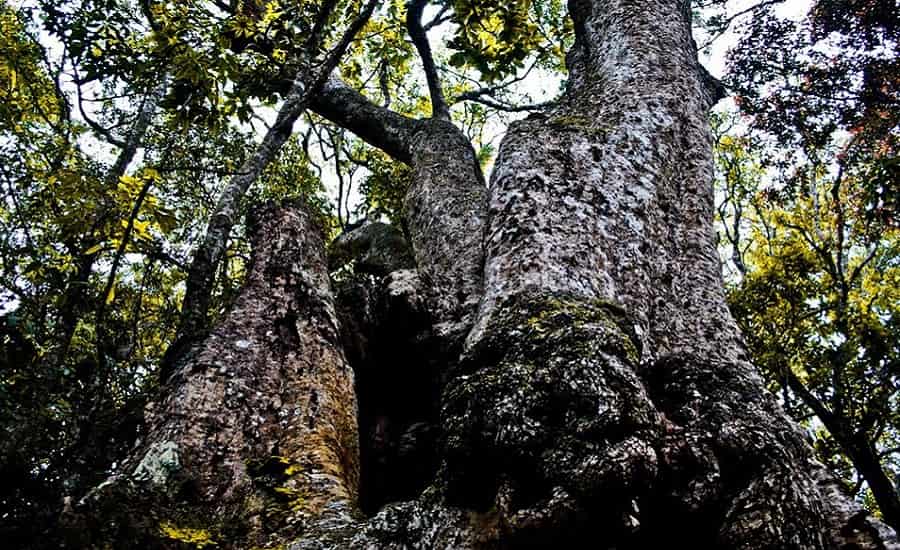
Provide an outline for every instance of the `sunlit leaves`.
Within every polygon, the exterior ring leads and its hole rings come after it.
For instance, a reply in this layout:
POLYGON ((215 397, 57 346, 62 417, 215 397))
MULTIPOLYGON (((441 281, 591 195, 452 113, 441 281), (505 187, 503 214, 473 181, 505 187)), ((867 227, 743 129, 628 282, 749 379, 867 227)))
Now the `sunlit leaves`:
MULTIPOLYGON (((871 213, 871 195, 866 189, 875 184, 868 179, 874 172, 862 158, 852 159, 859 164, 796 166, 787 186, 763 169, 750 138, 727 136, 719 140, 717 153, 721 202, 719 210, 720 231, 729 245, 729 260, 740 265, 742 274, 732 277, 728 300, 749 344, 754 360, 790 412, 799 420, 808 421, 813 413, 821 417, 808 425, 817 435, 817 447, 822 459, 845 473, 849 485, 857 475, 844 456, 847 434, 866 439, 878 449, 894 449, 900 426, 896 412, 900 391, 900 230, 871 213), (822 422, 846 438, 842 443, 820 426, 822 422)), ((889 476, 900 473, 900 455, 889 451, 882 459, 889 476)), ((848 164, 854 154, 851 141, 834 157, 821 150, 823 158, 836 158, 848 164)))
POLYGON ((528 0, 501 3, 479 0, 451 0, 450 4, 453 10, 457 32, 447 45, 456 52, 448 59, 451 65, 457 67, 471 66, 477 69, 485 81, 494 82, 524 67, 527 57, 534 55, 562 58, 561 49, 571 33, 571 27, 567 26, 558 2, 535 2, 528 0))
POLYGON ((55 92, 53 82, 43 69, 41 61, 42 52, 40 46, 26 33, 24 20, 25 14, 12 9, 6 2, 0 2, 0 131, 9 130, 19 132, 23 130, 22 125, 36 119, 45 122, 55 122, 60 116, 62 107, 55 92))

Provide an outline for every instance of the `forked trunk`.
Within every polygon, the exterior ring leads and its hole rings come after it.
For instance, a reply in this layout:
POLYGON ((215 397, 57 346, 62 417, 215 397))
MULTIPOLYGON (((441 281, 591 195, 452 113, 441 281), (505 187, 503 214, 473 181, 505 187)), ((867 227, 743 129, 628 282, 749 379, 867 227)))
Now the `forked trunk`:
MULTIPOLYGON (((418 499, 389 504, 369 520, 356 515, 356 428, 352 379, 338 343, 320 244, 296 210, 269 210, 256 233, 257 260, 236 308, 170 383, 170 395, 153 410, 148 437, 126 471, 133 481, 165 486, 169 499, 207 516, 165 515, 158 506, 143 510, 155 521, 166 521, 158 532, 188 536, 210 524, 223 548, 297 537, 289 548, 611 548, 696 547, 759 549, 897 548, 896 536, 854 504, 814 458, 802 434, 764 389, 726 307, 713 231, 711 140, 706 117, 713 97, 697 61, 690 33, 689 4, 681 0, 573 0, 569 4, 578 39, 569 55, 570 85, 556 110, 515 123, 502 143, 485 202, 479 172, 470 148, 442 121, 412 121, 376 106, 332 79, 313 108, 414 167, 416 182, 406 200, 413 250, 434 327, 423 327, 444 341, 426 361, 443 363, 437 473, 418 499)), ((382 288, 418 288, 415 275, 406 269, 385 277, 382 288)), ((360 422, 378 432, 382 420, 364 417, 360 422)), ((362 338, 352 357, 366 356, 362 338)), ((373 411, 385 402, 369 393, 373 411)), ((357 326, 373 322, 369 311, 357 326)))

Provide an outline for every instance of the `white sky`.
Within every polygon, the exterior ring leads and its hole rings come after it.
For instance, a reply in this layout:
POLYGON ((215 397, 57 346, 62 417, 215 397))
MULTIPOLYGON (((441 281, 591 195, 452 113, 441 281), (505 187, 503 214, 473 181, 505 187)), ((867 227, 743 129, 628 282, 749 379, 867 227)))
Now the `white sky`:
MULTIPOLYGON (((746 21, 746 16, 732 24, 728 32, 718 39, 711 49, 710 55, 704 55, 701 51, 700 60, 713 76, 720 77, 724 74, 728 51, 736 42, 738 36, 736 32, 740 29, 742 19, 746 21)), ((783 4, 776 6, 775 11, 780 17, 801 20, 806 16, 812 6, 812 0, 784 0, 783 4)), ((728 14, 737 13, 759 2, 759 0, 732 0, 727 4, 728 14)), ((698 43, 703 41, 698 36, 698 43)))

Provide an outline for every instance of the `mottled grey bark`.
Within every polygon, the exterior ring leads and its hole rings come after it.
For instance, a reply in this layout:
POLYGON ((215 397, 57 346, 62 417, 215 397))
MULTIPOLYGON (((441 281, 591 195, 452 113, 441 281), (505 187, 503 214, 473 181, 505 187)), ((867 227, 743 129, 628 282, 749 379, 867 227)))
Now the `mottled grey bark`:
POLYGON ((353 508, 358 485, 358 451, 353 374, 343 355, 320 231, 302 206, 261 209, 252 228, 253 260, 246 284, 225 320, 187 357, 169 381, 169 391, 147 409, 144 437, 116 476, 90 493, 70 515, 74 540, 83 545, 124 544, 169 549, 199 538, 230 549, 273 544, 304 532, 323 515, 353 508))
MULTIPOLYGON (((761 385, 726 307, 712 229, 711 146, 706 116, 715 93, 697 64, 690 35, 688 4, 681 0, 571 0, 577 40, 569 55, 570 83, 555 110, 514 124, 503 143, 486 197, 471 148, 445 120, 411 120, 374 105, 332 77, 312 104, 315 110, 413 167, 416 180, 405 201, 417 274, 406 268, 381 275, 375 285, 358 288, 359 313, 344 310, 344 325, 365 336, 394 310, 421 313, 424 304, 443 343, 466 343, 458 359, 455 346, 440 345, 440 468, 418 499, 388 504, 368 520, 357 515, 351 458, 356 432, 347 403, 354 403, 324 276, 324 261, 303 229, 284 237, 284 219, 256 237, 263 257, 305 267, 293 270, 256 265, 235 310, 173 378, 174 392, 152 412, 150 434, 126 470, 133 481, 178 488, 170 500, 214 510, 210 523, 179 514, 188 525, 247 525, 248 531, 221 540, 224 546, 296 535, 287 548, 457 549, 561 547, 619 548, 696 547, 757 549, 898 548, 895 535, 860 509, 813 457, 807 442, 761 385), (265 526, 267 488, 303 492, 298 513, 276 506, 277 527, 265 526), (301 421, 279 425, 274 410, 295 402, 301 421), (277 457, 300 457, 304 472, 331 474, 304 478, 277 457), (309 434, 313 429, 330 430, 327 438, 309 434), (289 451, 271 451, 273 439, 289 451), (249 455, 259 468, 242 467, 249 455), (184 483, 172 471, 190 473, 184 483), (385 296, 398 304, 383 308, 385 296)), ((372 343, 347 337, 342 338, 357 367, 371 367, 372 343)), ((381 419, 361 419, 380 438, 381 419)), ((413 396, 391 392, 390 401, 413 400, 413 396)))
MULTIPOLYGON (((643 548, 665 545, 725 548, 896 548, 896 537, 860 509, 813 458, 807 442, 764 388, 747 355, 725 303, 712 226, 711 149, 707 112, 716 92, 698 65, 690 34, 688 3, 674 0, 591 2, 570 2, 578 40, 569 55, 570 83, 555 111, 514 124, 502 145, 490 186, 483 297, 462 360, 444 389, 441 420, 443 465, 432 486, 418 501, 387 506, 344 546, 381 548, 490 548, 572 546, 643 548)), ((419 223, 429 240, 428 230, 454 235, 440 227, 419 223)))
POLYGON ((165 375, 170 371, 174 362, 186 351, 196 337, 206 326, 215 275, 226 248, 231 231, 239 215, 240 203, 250 186, 255 183, 268 165, 274 160, 281 148, 291 135, 294 122, 305 109, 308 93, 304 75, 299 73, 280 109, 274 123, 267 131, 261 142, 222 191, 214 208, 202 242, 194 254, 186 282, 186 291, 182 306, 182 317, 175 342, 170 349, 165 375))
POLYGON ((827 532, 862 540, 870 526, 835 526, 844 520, 816 486, 808 444, 767 393, 744 351, 740 336, 726 307, 712 226, 712 158, 707 112, 714 95, 698 66, 690 35, 689 3, 669 0, 569 3, 578 38, 569 56, 570 82, 565 96, 555 111, 514 124, 503 143, 492 179, 484 295, 475 329, 468 335, 467 354, 475 372, 451 383, 445 395, 445 421, 449 472, 460 471, 459 491, 470 485, 473 467, 494 468, 498 504, 506 486, 525 491, 540 505, 511 510, 513 528, 525 519, 528 528, 558 526, 558 519, 540 515, 552 503, 569 512, 596 509, 601 494, 610 545, 646 543, 659 533, 690 525, 690 541, 731 548, 822 548, 843 543, 828 539, 827 532), (583 341, 616 340, 633 343, 633 353, 626 344, 586 354, 583 341), (558 378, 545 371, 556 362, 570 373, 558 378), (584 414, 593 406, 595 427, 585 430, 584 414), (534 398, 536 375, 548 399, 534 398), (562 321, 534 333, 550 315, 562 321), (517 456, 514 470, 506 457, 517 456), (585 333, 573 339, 565 331, 585 333), (557 339, 549 348, 542 339, 557 339))
POLYGON ((483 236, 486 219, 487 189, 472 146, 459 129, 445 121, 431 118, 425 128, 413 135, 413 182, 405 197, 404 204, 413 249, 428 296, 429 306, 435 320, 435 331, 453 347, 461 341, 472 324, 475 310, 482 291, 483 249, 483 236))
POLYGON ((427 290, 429 305, 438 332, 450 347, 458 345, 471 325, 482 288, 483 252, 483 235, 486 218, 487 189, 472 146, 459 129, 448 121, 437 119, 417 120, 405 117, 372 103, 336 78, 332 78, 312 103, 312 108, 326 118, 354 132, 363 139, 412 167, 414 172, 413 184, 407 193, 404 203, 413 250, 420 274, 427 290))

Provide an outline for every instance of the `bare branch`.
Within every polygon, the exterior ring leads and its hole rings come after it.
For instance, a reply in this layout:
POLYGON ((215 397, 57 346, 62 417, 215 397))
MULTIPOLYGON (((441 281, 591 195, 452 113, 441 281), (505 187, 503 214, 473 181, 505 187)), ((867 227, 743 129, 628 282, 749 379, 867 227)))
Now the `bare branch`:
POLYGON ((84 98, 82 92, 82 87, 80 79, 77 72, 77 68, 74 68, 75 73, 77 102, 78 109, 82 119, 93 131, 109 143, 119 148, 125 148, 126 144, 124 141, 114 136, 110 129, 104 127, 90 117, 86 112, 84 108, 84 98))
POLYGON ((517 105, 481 96, 476 93, 469 94, 467 91, 456 98, 460 101, 467 100, 477 102, 495 109, 507 112, 524 112, 543 111, 555 105, 556 101, 550 101, 534 104, 517 105))
POLYGON ((430 94, 433 117, 444 120, 450 120, 449 108, 442 91, 439 78, 425 29, 422 27, 421 19, 427 0, 413 0, 407 4, 407 17, 406 22, 409 35, 418 52, 423 64, 430 94))
POLYGON ((698 49, 704 49, 710 46, 727 32, 735 21, 741 17, 764 7, 782 3, 786 0, 765 0, 761 2, 744 9, 730 16, 724 21, 719 31, 709 37, 698 49))
POLYGON ((436 27, 448 21, 452 18, 451 16, 446 13, 450 10, 448 5, 444 5, 434 17, 431 21, 424 25, 424 30, 427 32, 436 27))

